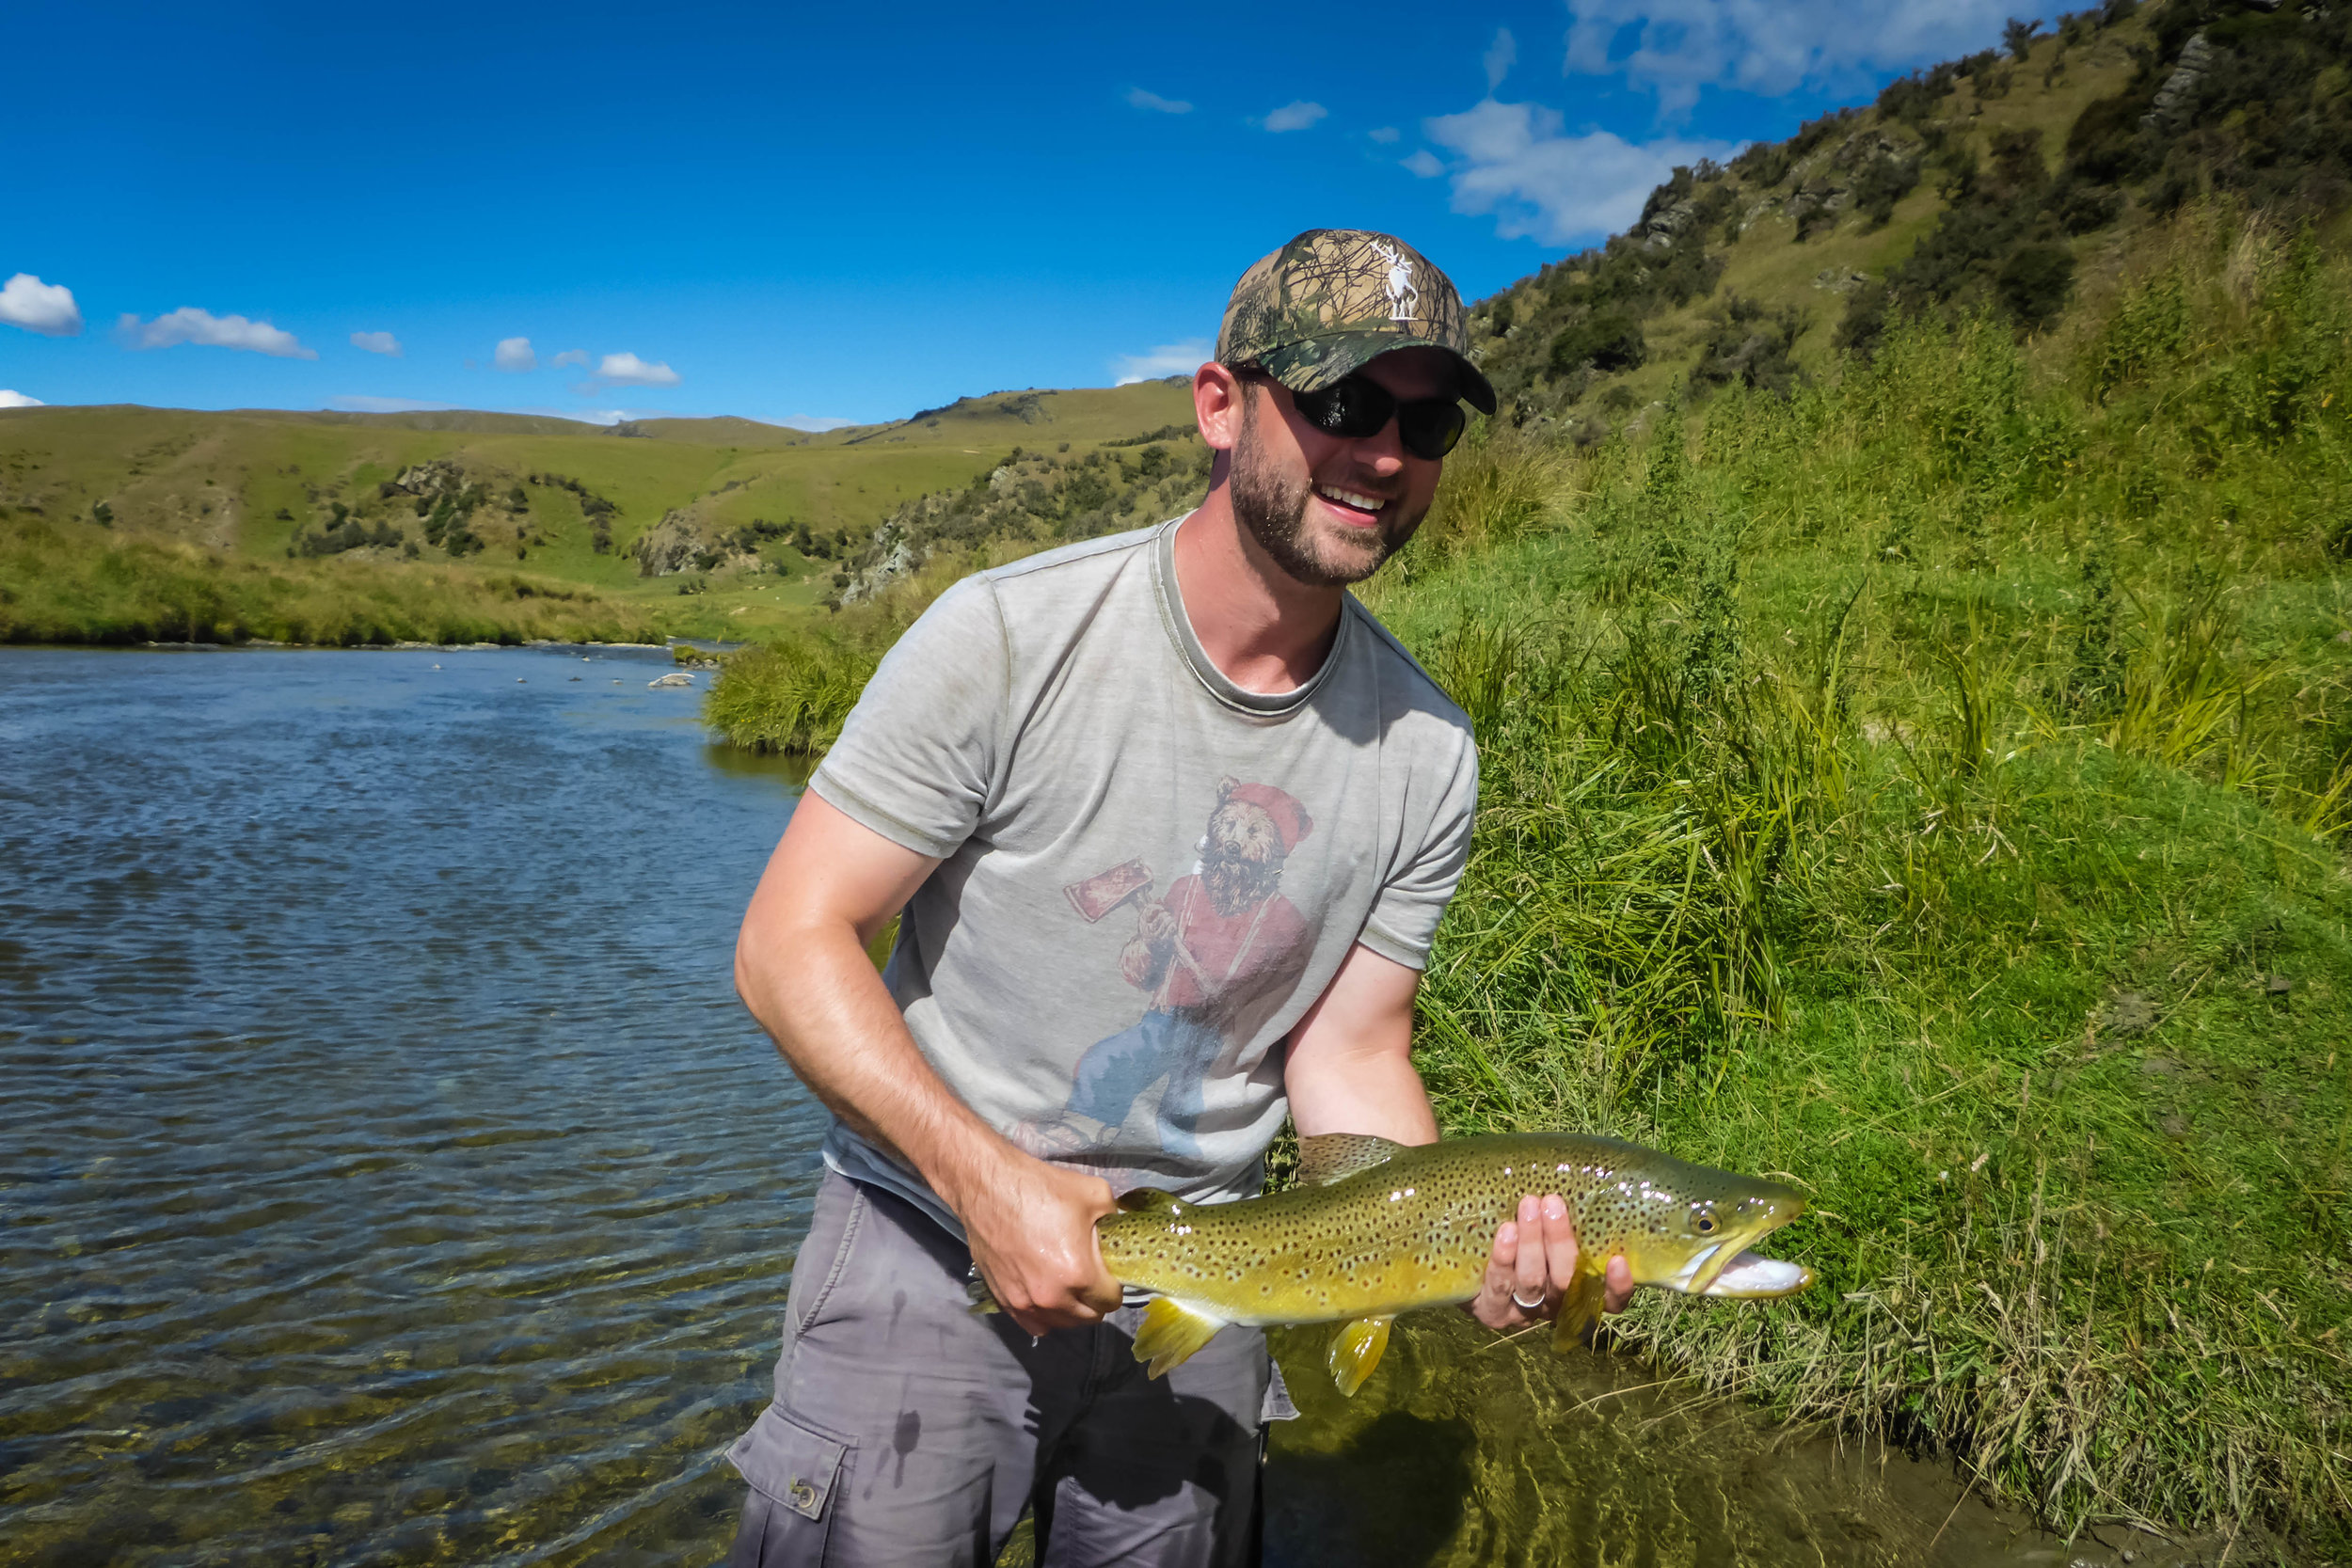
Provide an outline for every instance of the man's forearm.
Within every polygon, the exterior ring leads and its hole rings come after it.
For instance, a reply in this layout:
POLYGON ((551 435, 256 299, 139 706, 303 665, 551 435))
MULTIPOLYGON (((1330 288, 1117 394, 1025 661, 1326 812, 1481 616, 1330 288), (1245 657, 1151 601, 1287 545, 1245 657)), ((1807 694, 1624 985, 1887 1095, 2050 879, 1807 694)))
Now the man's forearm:
POLYGON ((908 1160, 953 1210, 993 1157, 1004 1149, 1003 1142, 938 1076, 921 1053, 852 927, 829 924, 747 932, 738 958, 738 991, 803 1083, 862 1138, 908 1160))

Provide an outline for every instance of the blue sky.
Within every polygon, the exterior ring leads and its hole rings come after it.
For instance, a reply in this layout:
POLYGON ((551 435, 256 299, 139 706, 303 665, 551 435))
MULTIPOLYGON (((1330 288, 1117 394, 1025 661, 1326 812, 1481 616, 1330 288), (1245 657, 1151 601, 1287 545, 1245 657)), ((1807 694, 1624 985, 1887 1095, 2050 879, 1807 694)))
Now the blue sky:
POLYGON ((1104 6, 799 8, 638 4, 134 7, 20 0, 1 28, 12 56, 0 212, 0 388, 41 403, 349 408, 452 405, 610 419, 624 411, 867 422, 999 388, 1101 385, 1197 364, 1238 272, 1301 229, 1380 228, 1408 238, 1474 299, 1625 224, 1673 163, 1779 135, 1909 69, 1994 43, 2013 1, 1607 0, 1458 7, 1251 8, 1245 13, 1104 6))

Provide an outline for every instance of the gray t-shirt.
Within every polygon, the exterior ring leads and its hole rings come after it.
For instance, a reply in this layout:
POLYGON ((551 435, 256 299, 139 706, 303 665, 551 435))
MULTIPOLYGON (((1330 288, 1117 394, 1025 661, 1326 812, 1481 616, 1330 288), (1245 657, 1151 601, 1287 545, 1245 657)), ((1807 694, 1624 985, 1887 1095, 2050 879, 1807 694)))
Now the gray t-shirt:
MULTIPOLYGON (((944 862, 909 901, 884 977, 923 1055, 949 1086, 1006 1137, 1040 1157, 1103 1175, 1116 1190, 1158 1185, 1197 1202, 1254 1193, 1263 1153, 1285 1117, 1283 1041, 1356 943, 1419 969, 1466 861, 1476 800, 1476 754, 1468 720, 1364 609, 1346 597, 1332 651, 1309 683, 1289 693, 1250 693, 1228 680, 1200 648, 1176 587, 1172 544, 1181 520, 1047 552, 963 580, 936 601, 886 656, 810 785, 824 800, 892 842, 944 862)), ((824 1147, 834 1169, 906 1196, 960 1235, 954 1217, 912 1170, 835 1123, 824 1147)))

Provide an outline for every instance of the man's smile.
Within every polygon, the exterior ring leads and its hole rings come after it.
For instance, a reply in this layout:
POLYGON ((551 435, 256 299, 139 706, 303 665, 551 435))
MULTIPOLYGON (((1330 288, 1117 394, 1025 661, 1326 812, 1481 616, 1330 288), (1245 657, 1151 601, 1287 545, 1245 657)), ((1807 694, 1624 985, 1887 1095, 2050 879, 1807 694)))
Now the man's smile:
POLYGON ((1386 499, 1361 492, 1332 485, 1318 483, 1313 486, 1316 496, 1341 514, 1346 520, 1359 526, 1372 526, 1376 524, 1380 513, 1387 503, 1386 499))

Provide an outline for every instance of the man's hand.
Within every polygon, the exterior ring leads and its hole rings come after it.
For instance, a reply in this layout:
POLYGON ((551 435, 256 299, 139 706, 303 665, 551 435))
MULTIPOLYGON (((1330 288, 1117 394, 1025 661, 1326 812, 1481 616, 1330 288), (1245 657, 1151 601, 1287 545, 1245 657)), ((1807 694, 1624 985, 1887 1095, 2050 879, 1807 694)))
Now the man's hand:
POLYGON ((1006 1155, 950 1201, 965 1227, 973 1257, 996 1303, 1030 1335, 1095 1323, 1121 1305, 1120 1288, 1102 1261, 1094 1227, 1097 1218, 1119 1211, 1110 1187, 1104 1180, 1053 1165, 1007 1148, 1006 1155))
MULTIPOLYGON (((1498 1228, 1480 1293, 1463 1306, 1480 1323, 1499 1331, 1518 1328, 1557 1316, 1562 1296, 1574 1281, 1580 1258, 1579 1244, 1562 1196, 1554 1194, 1539 1198, 1532 1195, 1521 1197, 1516 1222, 1506 1221, 1498 1228), (1534 1308, 1520 1304, 1538 1301, 1534 1308)), ((1618 1255, 1611 1257, 1606 1267, 1603 1311, 1613 1314, 1623 1312, 1634 1289, 1628 1261, 1618 1255)))

